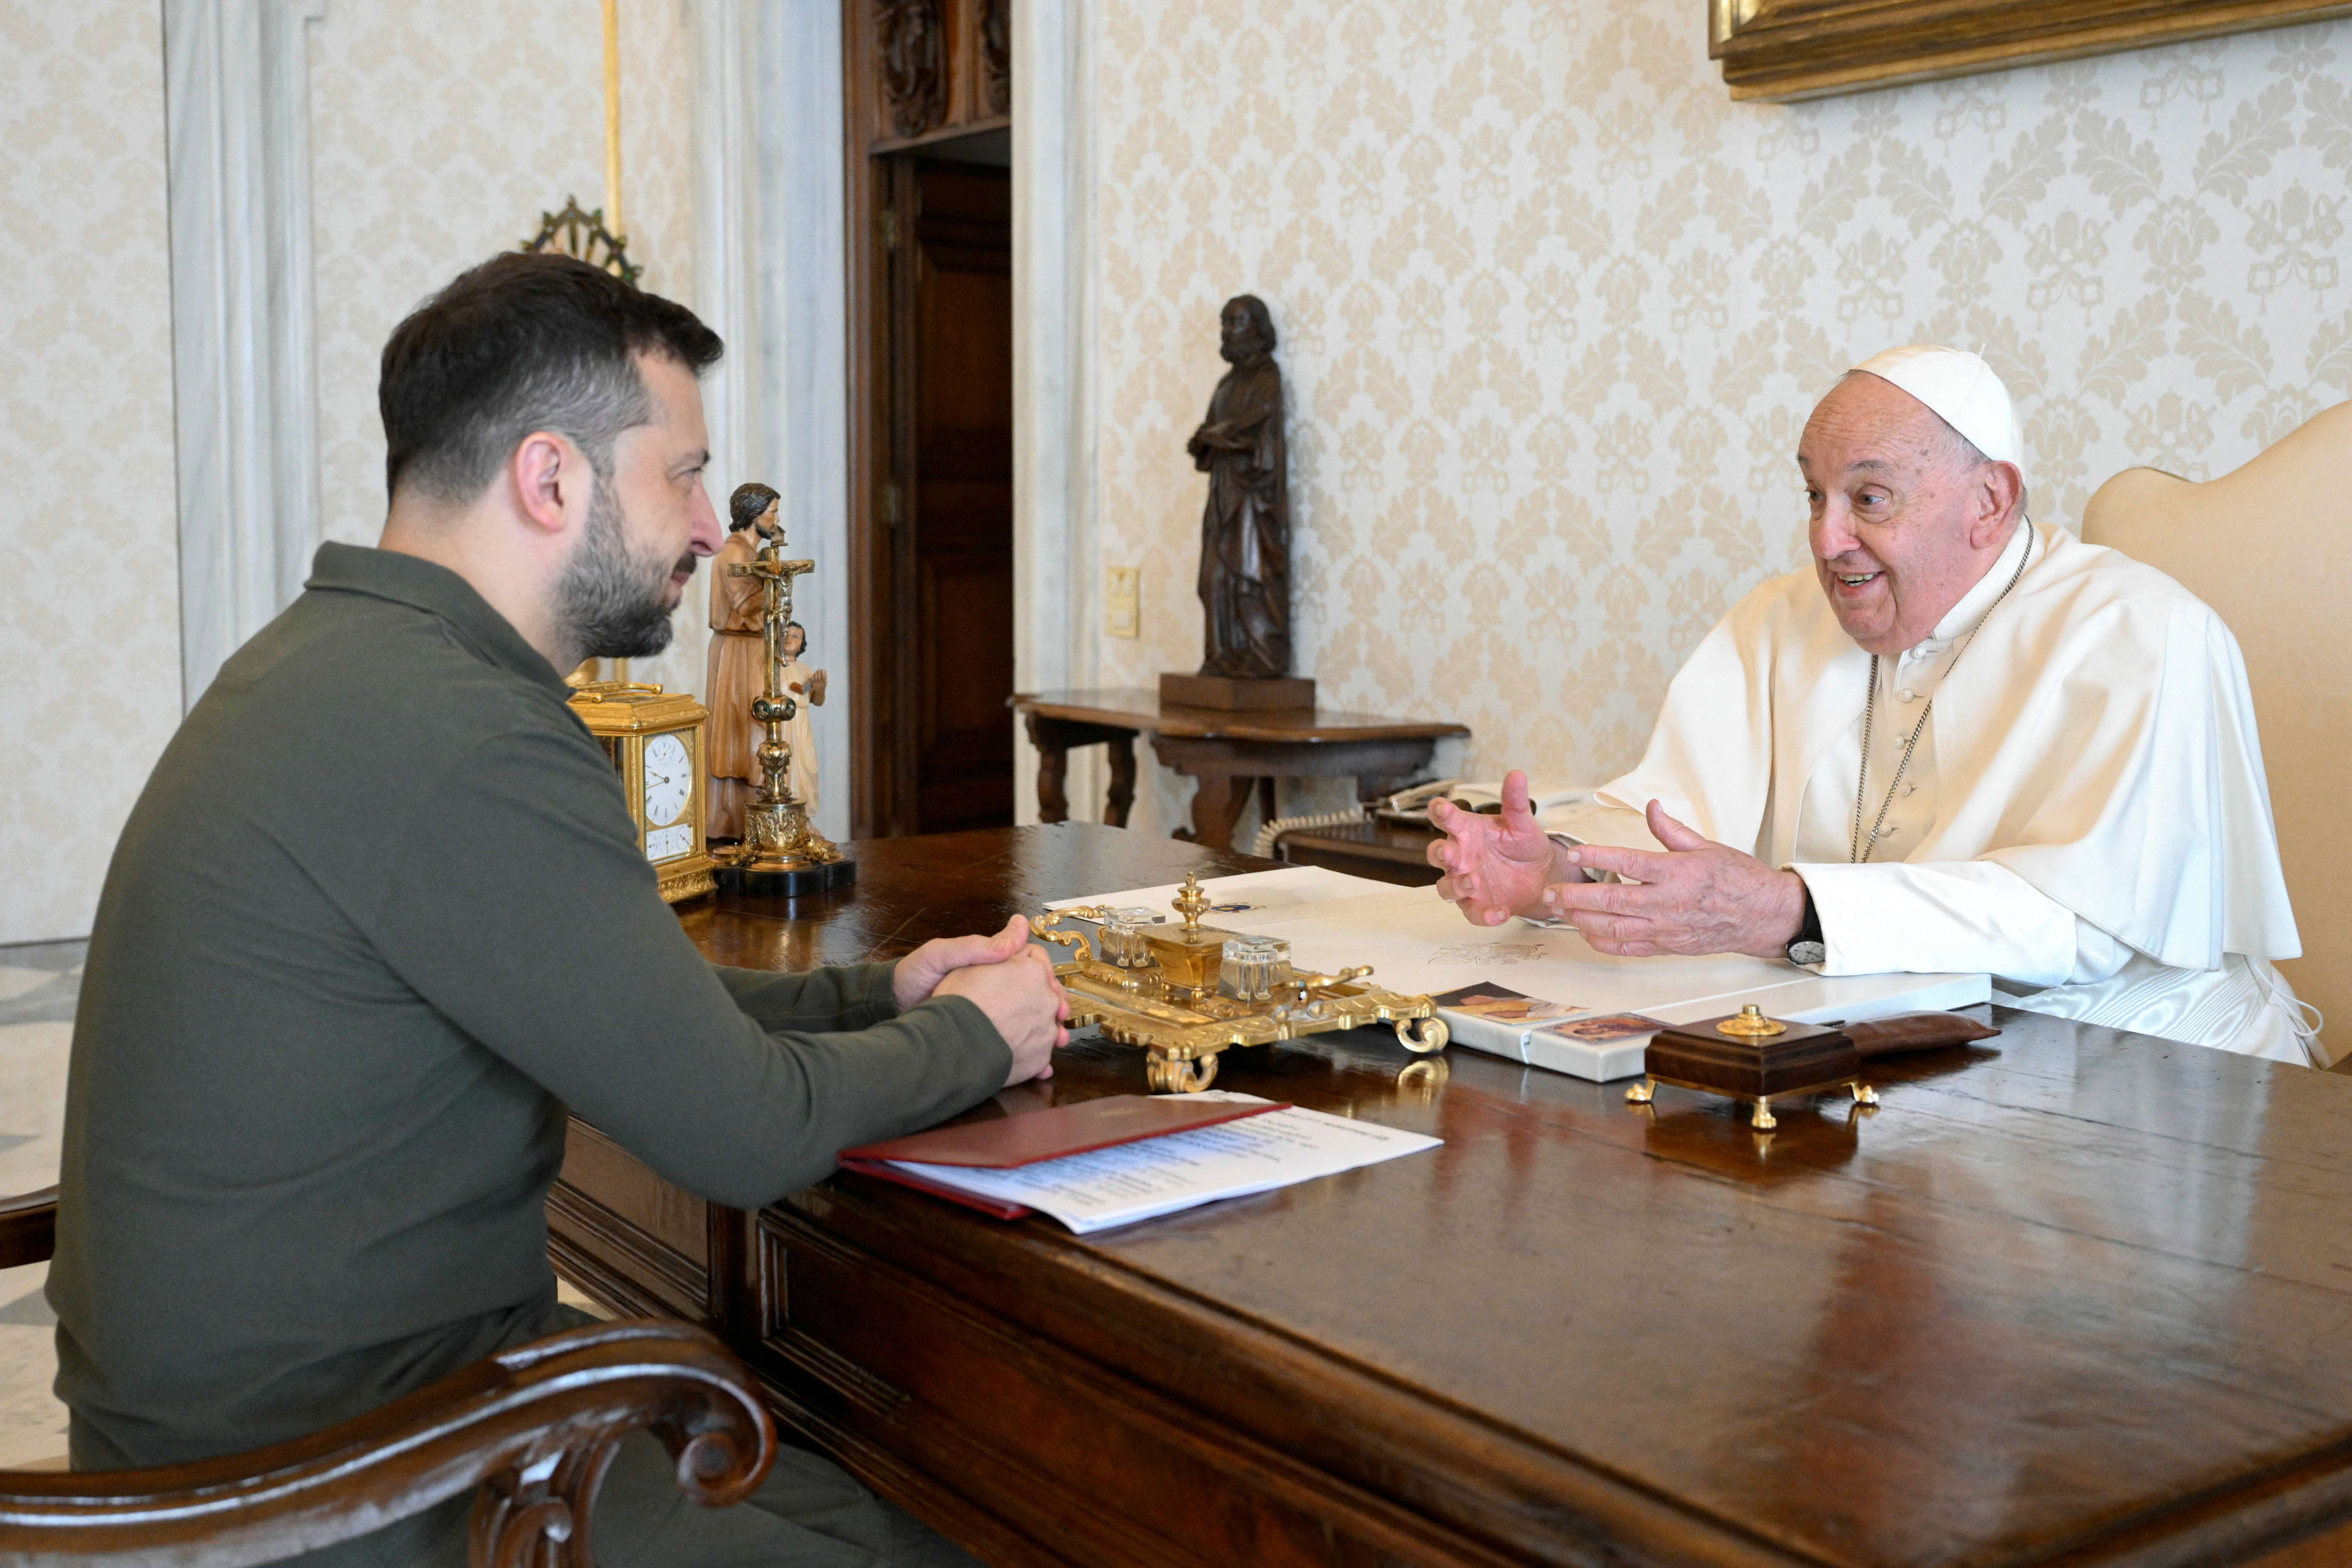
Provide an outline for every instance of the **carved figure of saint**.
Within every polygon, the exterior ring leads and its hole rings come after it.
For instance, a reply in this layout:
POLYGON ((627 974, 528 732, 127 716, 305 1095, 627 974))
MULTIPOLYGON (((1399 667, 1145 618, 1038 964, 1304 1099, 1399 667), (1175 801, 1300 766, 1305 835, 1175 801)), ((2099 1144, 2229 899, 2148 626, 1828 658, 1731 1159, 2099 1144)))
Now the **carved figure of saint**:
POLYGON ((741 838, 744 807, 757 795, 761 774, 755 754, 764 734, 751 714, 751 703, 763 692, 765 683, 761 584, 755 576, 730 574, 730 565, 750 565, 761 544, 774 537, 780 528, 778 493, 765 485, 747 482, 730 497, 730 535, 711 561, 708 620, 712 633, 707 656, 705 701, 710 714, 706 732, 708 784, 706 831, 710 837, 741 838))
POLYGON ((1234 367, 1218 382, 1204 421, 1187 442, 1197 468, 1210 475, 1198 584, 1206 622, 1202 675, 1250 678, 1280 677, 1290 674, 1289 521, 1281 375, 1273 355, 1277 337, 1265 305, 1255 296, 1242 295, 1226 301, 1221 315, 1221 355, 1234 367))
POLYGON ((828 673, 811 669, 803 658, 806 648, 806 632, 798 621, 786 623, 782 649, 785 659, 781 677, 782 690, 797 700, 794 716, 783 722, 784 738, 792 750, 787 776, 790 787, 812 815, 817 810, 819 780, 818 757, 814 742, 812 707, 824 705, 828 673))

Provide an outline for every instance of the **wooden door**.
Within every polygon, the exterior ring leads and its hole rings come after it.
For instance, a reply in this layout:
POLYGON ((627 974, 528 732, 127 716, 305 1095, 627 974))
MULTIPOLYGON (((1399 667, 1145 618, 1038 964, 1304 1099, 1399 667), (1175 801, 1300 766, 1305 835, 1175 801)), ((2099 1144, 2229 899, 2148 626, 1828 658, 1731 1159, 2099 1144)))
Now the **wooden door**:
POLYGON ((898 377, 903 619, 898 775, 911 785, 914 832, 931 833, 1013 823, 1013 728, 1007 704, 1013 684, 1012 418, 1011 185, 1006 171, 903 156, 912 167, 892 184, 910 200, 899 221, 906 251, 892 360, 898 377))
POLYGON ((1010 824, 1013 805, 1012 611, 1010 184, 1010 0, 844 0, 851 370, 851 814, 853 837, 874 837, 1010 824))

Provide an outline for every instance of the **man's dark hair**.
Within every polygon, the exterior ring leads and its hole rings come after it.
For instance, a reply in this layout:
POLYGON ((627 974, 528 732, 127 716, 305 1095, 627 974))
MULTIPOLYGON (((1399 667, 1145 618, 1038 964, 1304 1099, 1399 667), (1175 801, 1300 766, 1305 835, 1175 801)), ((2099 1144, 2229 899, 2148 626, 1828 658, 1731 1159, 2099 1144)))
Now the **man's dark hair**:
POLYGON ((632 286, 583 261, 556 254, 508 252, 463 273, 398 324, 382 353, 379 405, 387 442, 387 490, 395 494, 404 484, 438 501, 461 504, 481 494, 524 436, 543 429, 560 433, 581 446, 600 480, 611 477, 613 445, 623 431, 651 418, 648 394, 631 354, 666 354, 698 375, 721 356, 722 341, 685 307, 632 286))
POLYGON ((778 492, 767 485, 756 482, 747 482, 739 486, 730 495, 729 531, 741 531, 754 525, 770 507, 780 500, 778 492))

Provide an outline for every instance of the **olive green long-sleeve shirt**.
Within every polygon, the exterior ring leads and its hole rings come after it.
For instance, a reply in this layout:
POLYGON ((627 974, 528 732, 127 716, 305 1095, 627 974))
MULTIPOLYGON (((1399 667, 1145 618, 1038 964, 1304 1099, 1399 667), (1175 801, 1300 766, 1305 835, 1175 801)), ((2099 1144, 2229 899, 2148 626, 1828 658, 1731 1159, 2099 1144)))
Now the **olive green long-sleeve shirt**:
POLYGON ((415 557, 328 543, 301 599, 229 660, 165 752, 121 838, 100 900, 72 1043, 58 1251, 49 1283, 77 1464, 89 1468, 181 1461, 294 1437, 371 1409, 537 1330, 553 1305, 541 1205, 562 1161, 567 1105, 681 1187, 733 1205, 756 1207, 824 1175, 841 1147, 929 1124, 1000 1089, 1011 1053, 977 1006, 951 997, 898 1013, 886 964, 788 976, 714 968, 660 900, 609 760, 568 709, 559 675, 457 574, 415 557))

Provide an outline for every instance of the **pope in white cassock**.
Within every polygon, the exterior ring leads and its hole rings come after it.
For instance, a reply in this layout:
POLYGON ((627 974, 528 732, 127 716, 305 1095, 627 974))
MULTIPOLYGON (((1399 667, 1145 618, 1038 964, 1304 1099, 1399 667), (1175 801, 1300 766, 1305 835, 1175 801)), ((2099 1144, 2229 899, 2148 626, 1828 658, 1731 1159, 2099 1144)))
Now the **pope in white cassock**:
POLYGON ((1644 758, 1548 836, 1529 814, 1525 776, 1510 774, 1499 817, 1433 805, 1441 892, 1483 925, 1522 915, 1569 920, 1598 952, 1623 954, 1741 952, 1807 964, 1824 973, 1990 972, 2000 1001, 2049 1014, 2302 1064, 2330 1059, 2273 961, 2301 952, 2282 874, 2244 663, 2233 637, 2213 611, 2161 572, 2026 518, 2020 426, 2005 386, 1977 354, 1917 345, 1886 352, 1849 373, 1812 411, 1797 452, 1810 502, 1812 569, 1764 583, 1725 616, 1675 676, 1644 758))

